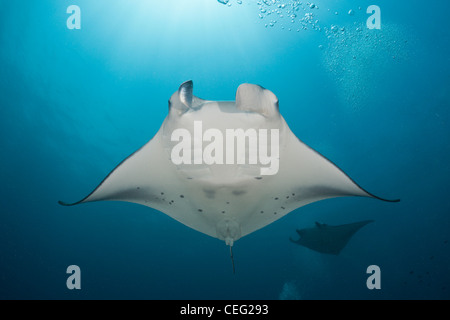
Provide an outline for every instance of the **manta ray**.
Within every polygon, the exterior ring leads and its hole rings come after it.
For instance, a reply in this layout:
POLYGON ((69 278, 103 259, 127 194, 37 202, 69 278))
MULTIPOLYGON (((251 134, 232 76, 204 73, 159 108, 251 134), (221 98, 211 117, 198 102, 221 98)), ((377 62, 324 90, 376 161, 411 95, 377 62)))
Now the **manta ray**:
POLYGON ((353 235, 360 229, 374 220, 366 220, 364 221, 358 222, 335 226, 315 222, 315 227, 297 230, 296 231, 300 237, 298 240, 288 239, 292 242, 318 252, 327 254, 338 255, 347 244, 353 235))
POLYGON ((189 227, 210 236, 224 241, 231 248, 235 241, 274 222, 296 209, 316 201, 335 197, 352 196, 367 197, 387 201, 399 201, 382 199, 364 190, 332 162, 299 140, 293 133, 279 111, 278 99, 274 93, 258 85, 244 83, 238 87, 235 101, 211 101, 201 99, 193 95, 193 81, 185 81, 169 99, 169 113, 155 136, 147 143, 120 163, 93 191, 80 201, 69 203, 59 201, 60 205, 68 206, 97 201, 124 201, 140 204, 158 210, 189 227))

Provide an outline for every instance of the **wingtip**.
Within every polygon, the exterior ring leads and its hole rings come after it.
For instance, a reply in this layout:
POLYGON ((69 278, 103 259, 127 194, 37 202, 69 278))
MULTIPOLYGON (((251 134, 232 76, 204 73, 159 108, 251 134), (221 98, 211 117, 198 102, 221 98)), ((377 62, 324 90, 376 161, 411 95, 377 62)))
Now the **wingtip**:
POLYGON ((72 203, 72 204, 61 201, 58 201, 58 205, 59 204, 63 206, 72 206, 78 203, 72 203))
POLYGON ((400 199, 386 199, 372 195, 374 198, 382 201, 394 203, 400 202, 400 199))
POLYGON ((377 196, 374 194, 369 192, 361 187, 355 183, 362 191, 366 193, 366 197, 367 196, 374 199, 380 200, 385 202, 389 202, 393 203, 400 202, 400 199, 388 199, 377 196))

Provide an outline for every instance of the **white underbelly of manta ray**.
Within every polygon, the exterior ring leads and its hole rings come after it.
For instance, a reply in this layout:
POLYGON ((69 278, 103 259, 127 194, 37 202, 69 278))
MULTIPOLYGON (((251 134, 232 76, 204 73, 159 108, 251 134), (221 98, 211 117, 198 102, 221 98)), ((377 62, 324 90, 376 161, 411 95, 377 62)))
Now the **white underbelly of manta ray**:
POLYGON ((277 97, 270 91, 256 85, 242 84, 237 90, 235 102, 220 102, 203 100, 193 96, 193 81, 186 81, 172 96, 169 102, 169 113, 155 137, 115 168, 92 193, 80 201, 70 204, 59 202, 63 205, 73 205, 88 202, 106 200, 126 201, 141 204, 158 210, 200 232, 225 241, 230 247, 238 239, 268 225, 296 209, 309 203, 328 198, 344 196, 360 196, 381 199, 364 190, 335 165, 299 140, 292 132, 279 112, 277 97))

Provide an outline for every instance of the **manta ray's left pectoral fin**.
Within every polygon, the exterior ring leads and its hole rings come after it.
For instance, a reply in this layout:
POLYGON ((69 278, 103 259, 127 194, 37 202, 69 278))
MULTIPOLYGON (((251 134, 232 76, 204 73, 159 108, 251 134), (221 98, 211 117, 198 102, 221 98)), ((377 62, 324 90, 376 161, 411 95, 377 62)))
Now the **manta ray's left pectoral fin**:
POLYGON ((165 196, 167 185, 167 181, 171 173, 171 164, 165 157, 161 156, 165 152, 157 136, 137 151, 129 156, 113 169, 93 191, 81 200, 73 203, 69 203, 61 201, 57 202, 64 206, 72 206, 87 202, 104 201, 122 201, 136 203, 148 206, 154 208, 162 208, 168 205, 169 200, 165 196))

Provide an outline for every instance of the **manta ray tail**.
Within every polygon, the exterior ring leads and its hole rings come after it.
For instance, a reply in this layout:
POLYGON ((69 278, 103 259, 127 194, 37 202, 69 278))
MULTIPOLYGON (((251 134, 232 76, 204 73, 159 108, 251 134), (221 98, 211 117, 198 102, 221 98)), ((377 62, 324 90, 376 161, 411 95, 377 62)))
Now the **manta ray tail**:
POLYGON ((232 248, 231 244, 230 246, 230 253, 231 263, 232 261, 233 274, 235 274, 235 267, 233 255, 232 248))

